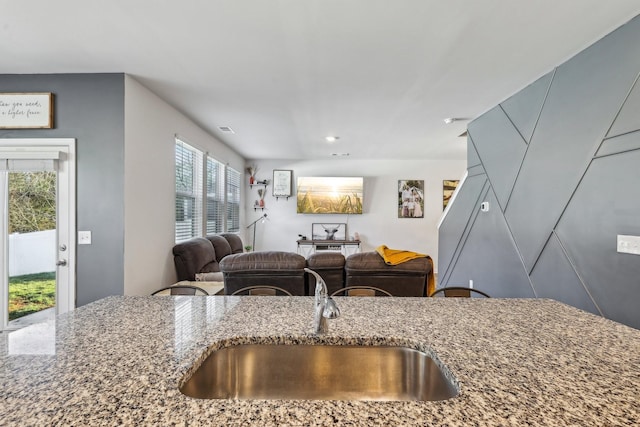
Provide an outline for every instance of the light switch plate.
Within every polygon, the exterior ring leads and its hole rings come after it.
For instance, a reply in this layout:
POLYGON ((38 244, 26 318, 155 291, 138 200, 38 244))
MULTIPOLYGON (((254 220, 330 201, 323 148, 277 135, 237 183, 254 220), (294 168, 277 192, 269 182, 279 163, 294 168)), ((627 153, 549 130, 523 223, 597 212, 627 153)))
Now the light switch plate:
POLYGON ((78 231, 78 244, 81 245, 90 245, 91 243, 91 231, 78 231))
POLYGON ((617 252, 624 253, 640 255, 640 236, 622 235, 617 235, 617 252))

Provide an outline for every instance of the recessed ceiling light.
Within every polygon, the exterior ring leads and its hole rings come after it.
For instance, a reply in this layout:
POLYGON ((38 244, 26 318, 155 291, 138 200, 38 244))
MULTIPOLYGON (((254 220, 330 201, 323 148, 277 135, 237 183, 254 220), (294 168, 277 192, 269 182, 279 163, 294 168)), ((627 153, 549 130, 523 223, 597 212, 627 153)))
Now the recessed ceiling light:
POLYGON ((219 126, 218 129, 222 132, 228 133, 235 134, 234 130, 231 128, 227 126, 219 126))
POLYGON ((457 118, 445 118, 444 121, 445 124, 450 124, 458 120, 457 118))
POLYGON ((333 143, 331 142, 335 142, 340 138, 337 136, 326 136, 325 139, 328 142, 333 143))

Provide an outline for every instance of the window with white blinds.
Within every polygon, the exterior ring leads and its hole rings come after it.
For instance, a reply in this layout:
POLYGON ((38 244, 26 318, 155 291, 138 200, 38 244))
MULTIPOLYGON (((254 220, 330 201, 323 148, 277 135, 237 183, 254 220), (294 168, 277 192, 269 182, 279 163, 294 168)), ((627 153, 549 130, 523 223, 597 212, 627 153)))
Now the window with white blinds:
POLYGON ((176 204, 175 239, 179 242, 202 235, 203 207, 203 189, 202 185, 203 169, 203 153, 195 148, 176 138, 175 157, 176 189, 176 204))
POLYGON ((226 230, 230 232, 238 232, 240 228, 240 173, 232 168, 228 167, 226 169, 226 192, 227 196, 226 203, 227 208, 226 223, 226 230))
POLYGON ((176 243, 195 237, 223 232, 238 232, 240 228, 240 173, 210 156, 176 138, 176 243))
POLYGON ((225 165, 207 155, 207 174, 206 178, 207 184, 207 217, 206 230, 207 234, 219 233, 224 231, 225 181, 225 165))

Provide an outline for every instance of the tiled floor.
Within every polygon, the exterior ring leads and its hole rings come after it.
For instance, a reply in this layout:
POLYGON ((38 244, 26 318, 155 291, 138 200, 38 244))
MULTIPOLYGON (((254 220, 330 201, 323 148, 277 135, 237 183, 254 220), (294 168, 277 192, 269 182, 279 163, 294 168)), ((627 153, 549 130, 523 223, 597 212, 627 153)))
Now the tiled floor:
POLYGON ((54 307, 24 316, 9 322, 9 329, 16 329, 20 328, 37 323, 43 322, 55 318, 56 313, 54 307))
POLYGON ((11 329, 0 333, 0 354, 20 355, 29 354, 55 354, 55 308, 51 308, 8 322, 11 329))

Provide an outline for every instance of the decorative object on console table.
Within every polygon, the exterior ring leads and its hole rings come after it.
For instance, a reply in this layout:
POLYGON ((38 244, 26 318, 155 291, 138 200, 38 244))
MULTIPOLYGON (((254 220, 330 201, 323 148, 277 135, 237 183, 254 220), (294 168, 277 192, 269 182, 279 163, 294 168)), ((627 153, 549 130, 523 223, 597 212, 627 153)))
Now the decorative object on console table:
POLYGON ((249 180, 249 184, 254 184, 255 180, 255 176, 258 170, 258 167, 254 164, 255 165, 251 165, 246 168, 247 174, 248 172, 250 176, 249 180))
POLYGON ((49 129, 53 128, 53 93, 0 93, 0 129, 49 129))
POLYGON ((424 180, 398 180, 398 218, 424 218, 424 180))
POLYGON ((272 195, 276 197, 276 201, 279 197, 286 197, 287 199, 291 196, 292 192, 292 170, 273 170, 273 191, 272 195))
POLYGON ((313 223, 312 226, 312 240, 339 240, 343 241, 347 239, 346 223, 313 223))
POLYGON ((446 208, 451 198, 459 183, 459 180, 444 180, 443 183, 443 210, 446 208))

